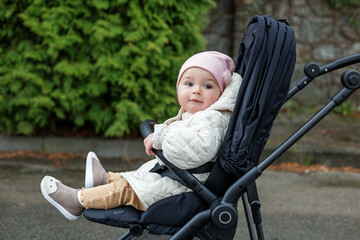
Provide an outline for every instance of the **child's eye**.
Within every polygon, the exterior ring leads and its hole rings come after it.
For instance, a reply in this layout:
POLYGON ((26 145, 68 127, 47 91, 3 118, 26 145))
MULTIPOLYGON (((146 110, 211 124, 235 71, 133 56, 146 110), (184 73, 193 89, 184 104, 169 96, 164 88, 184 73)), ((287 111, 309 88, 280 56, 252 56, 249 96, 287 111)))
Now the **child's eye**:
POLYGON ((185 85, 191 87, 189 86, 193 86, 193 84, 191 82, 187 82, 186 84, 185 82, 185 85))
POLYGON ((212 87, 211 85, 204 85, 204 88, 209 89, 213 88, 212 87))

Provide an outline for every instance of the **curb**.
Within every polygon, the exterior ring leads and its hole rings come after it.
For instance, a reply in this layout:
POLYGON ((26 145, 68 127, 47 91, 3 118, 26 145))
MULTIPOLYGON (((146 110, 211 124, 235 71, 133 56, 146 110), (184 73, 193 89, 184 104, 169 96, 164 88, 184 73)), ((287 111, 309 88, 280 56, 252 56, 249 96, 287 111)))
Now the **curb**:
MULTIPOLYGON (((310 131, 275 161, 275 164, 283 162, 296 162, 306 165, 318 163, 330 167, 342 167, 349 166, 360 168, 360 123, 359 118, 344 117, 337 114, 330 114, 315 127, 310 131)), ((146 155, 142 139, 117 139, 69 137, 46 136, 42 137, 8 136, 0 134, 0 151, 11 151, 26 150, 48 154, 65 153, 69 153, 79 156, 86 156, 89 151, 94 151, 100 158, 117 159, 124 159, 128 161, 137 160, 148 160, 153 158, 146 155)), ((307 114, 303 113, 292 116, 293 115, 280 112, 271 131, 271 134, 260 159, 264 159, 286 140, 297 129, 310 118, 312 114, 307 114)))
MULTIPOLYGON (((60 152, 69 153, 76 155, 86 156, 89 151, 94 151, 100 158, 123 159, 136 159, 147 160, 151 159, 144 151, 143 141, 139 139, 134 139, 130 140, 124 139, 81 138, 63 137, 32 137, 4 136, 0 135, 0 151, 10 151, 25 150, 43 153, 56 153, 60 152)), ((275 165, 282 162, 297 162, 304 165, 316 164, 318 163, 330 167, 339 167, 352 166, 356 168, 360 168, 360 149, 348 150, 332 148, 325 148, 309 146, 300 142, 288 150, 275 161, 275 165)), ((264 150, 261 156, 262 161, 276 149, 275 145, 277 141, 269 141, 264 150)))
POLYGON ((30 137, 8 136, 0 136, 0 151, 8 151, 25 150, 49 153, 66 152, 70 152, 76 155, 84 155, 86 156, 89 151, 94 151, 97 155, 108 158, 122 158, 149 159, 144 150, 143 142, 140 140, 112 139, 90 138, 53 137, 30 137))
MULTIPOLYGON (((284 162, 296 162, 302 165, 306 165, 319 164, 324 165, 328 167, 344 167, 351 166, 355 168, 360 168, 360 151, 352 150, 328 149, 289 149, 274 162, 274 164, 278 164, 284 162)), ((276 148, 265 148, 262 155, 262 160, 273 152, 276 148)))

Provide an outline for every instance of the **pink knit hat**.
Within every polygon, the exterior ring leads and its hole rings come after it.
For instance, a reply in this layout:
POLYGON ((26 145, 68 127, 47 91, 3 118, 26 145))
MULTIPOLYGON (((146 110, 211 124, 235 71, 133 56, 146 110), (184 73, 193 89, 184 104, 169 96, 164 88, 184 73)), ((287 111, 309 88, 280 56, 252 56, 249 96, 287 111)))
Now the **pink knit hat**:
POLYGON ((214 51, 205 51, 207 52, 202 52, 194 55, 187 59, 180 69, 176 86, 178 86, 180 82, 182 76, 184 72, 190 68, 197 67, 205 70, 212 74, 218 83, 222 93, 225 88, 231 81, 232 75, 235 68, 233 60, 228 56, 222 53, 214 51))

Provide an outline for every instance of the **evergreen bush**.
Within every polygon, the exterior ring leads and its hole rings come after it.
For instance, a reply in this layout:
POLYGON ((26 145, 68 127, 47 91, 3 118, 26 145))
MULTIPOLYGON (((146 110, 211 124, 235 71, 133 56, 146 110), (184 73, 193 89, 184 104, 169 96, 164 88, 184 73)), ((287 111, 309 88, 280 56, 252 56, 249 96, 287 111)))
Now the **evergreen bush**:
POLYGON ((41 131, 52 133, 61 128, 70 128, 75 130, 86 127, 107 137, 120 137, 137 130, 140 122, 147 118, 155 119, 161 121, 176 114, 178 109, 175 84, 180 66, 189 56, 204 49, 205 41, 201 32, 205 23, 205 14, 215 3, 211 0, 187 1, 164 0, 86 0, 22 0, 14 1, 2 0, 0 6, 0 132, 10 134, 20 134, 31 135, 41 131))

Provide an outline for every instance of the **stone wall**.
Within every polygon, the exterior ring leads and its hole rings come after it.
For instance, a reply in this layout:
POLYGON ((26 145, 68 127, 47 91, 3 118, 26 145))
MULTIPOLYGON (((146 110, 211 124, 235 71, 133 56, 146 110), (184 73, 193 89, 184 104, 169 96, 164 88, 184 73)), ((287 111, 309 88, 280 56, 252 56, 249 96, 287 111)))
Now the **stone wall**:
MULTIPOLYGON (((329 0, 270 0, 266 1, 250 0, 217 0, 217 6, 209 15, 209 22, 207 27, 204 32, 206 38, 208 42, 207 49, 221 51, 230 55, 235 58, 238 46, 242 38, 245 29, 252 16, 257 15, 267 15, 277 19, 287 19, 289 23, 294 29, 297 43, 297 61, 295 71, 293 77, 293 85, 304 76, 303 71, 303 66, 310 61, 314 62, 322 66, 338 59, 351 55, 360 53, 360 27, 355 28, 351 27, 346 17, 340 10, 335 9, 329 0)), ((335 71, 315 79, 312 84, 297 94, 293 100, 301 104, 312 105, 318 105, 326 103, 341 88, 340 77, 345 70, 352 69, 360 71, 360 63, 350 67, 335 71)), ((360 91, 357 91, 350 99, 352 104, 360 112, 360 91)))

